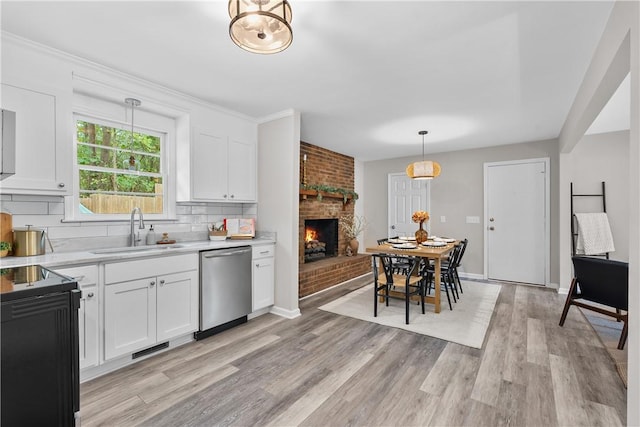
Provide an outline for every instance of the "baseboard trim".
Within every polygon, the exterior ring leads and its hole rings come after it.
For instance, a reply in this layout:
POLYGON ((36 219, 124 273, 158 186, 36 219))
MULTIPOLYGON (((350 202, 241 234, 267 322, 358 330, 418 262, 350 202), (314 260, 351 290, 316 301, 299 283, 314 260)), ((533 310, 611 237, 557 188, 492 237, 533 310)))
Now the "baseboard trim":
POLYGON ((459 272, 459 275, 461 279, 467 279, 480 280, 484 280, 484 275, 482 274, 478 274, 462 272, 459 272))
POLYGON ((270 311, 271 313, 288 319, 292 319, 301 316, 301 313, 298 307, 294 310, 288 310, 280 307, 274 306, 273 306, 270 311))

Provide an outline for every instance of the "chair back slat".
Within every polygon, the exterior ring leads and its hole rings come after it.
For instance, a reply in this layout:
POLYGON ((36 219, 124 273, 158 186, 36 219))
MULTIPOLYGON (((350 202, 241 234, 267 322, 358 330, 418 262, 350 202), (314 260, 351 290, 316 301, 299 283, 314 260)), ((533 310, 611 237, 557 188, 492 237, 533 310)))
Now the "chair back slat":
POLYGON ((460 267, 461 261, 463 257, 466 250, 466 248, 468 244, 468 239, 465 238, 465 239, 460 242, 461 248, 457 261, 455 265, 456 268, 460 267))

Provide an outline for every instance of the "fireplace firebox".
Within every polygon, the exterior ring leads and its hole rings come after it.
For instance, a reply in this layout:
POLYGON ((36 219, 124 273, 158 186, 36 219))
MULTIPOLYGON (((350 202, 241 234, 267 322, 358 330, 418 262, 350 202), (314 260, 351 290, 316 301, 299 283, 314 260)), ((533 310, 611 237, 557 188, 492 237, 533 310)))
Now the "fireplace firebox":
POLYGON ((338 255, 338 219, 333 218, 331 219, 309 219, 305 220, 305 238, 304 263, 316 261, 330 257, 334 257, 338 255))

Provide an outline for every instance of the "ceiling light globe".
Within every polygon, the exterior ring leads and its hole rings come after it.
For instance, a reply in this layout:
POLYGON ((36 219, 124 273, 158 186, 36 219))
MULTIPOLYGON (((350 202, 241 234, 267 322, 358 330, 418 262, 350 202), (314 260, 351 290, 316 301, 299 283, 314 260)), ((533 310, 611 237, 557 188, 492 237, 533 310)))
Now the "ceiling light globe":
POLYGON ((229 34, 234 43, 243 49, 254 53, 265 54, 277 53, 286 49, 292 42, 293 36, 290 24, 291 20, 291 9, 287 0, 229 0, 229 14, 232 19, 229 28, 229 34))

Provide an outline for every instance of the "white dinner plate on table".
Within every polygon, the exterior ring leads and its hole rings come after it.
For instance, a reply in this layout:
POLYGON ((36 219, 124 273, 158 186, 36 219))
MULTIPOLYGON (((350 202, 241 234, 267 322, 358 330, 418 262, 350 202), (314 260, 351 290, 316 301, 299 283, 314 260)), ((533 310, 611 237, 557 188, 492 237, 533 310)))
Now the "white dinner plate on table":
POLYGON ((391 244, 396 244, 405 243, 407 242, 399 239, 390 238, 387 242, 391 244))
POLYGON ((392 247, 396 249, 416 249, 417 247, 417 245, 413 243, 402 243, 398 244, 393 244, 392 247))
POLYGON ((402 236, 398 238, 403 241, 414 241, 416 240, 415 236, 402 236))
POLYGON ((426 247, 443 247, 447 245, 447 243, 443 241, 425 241, 427 242, 422 242, 421 244, 426 247))

